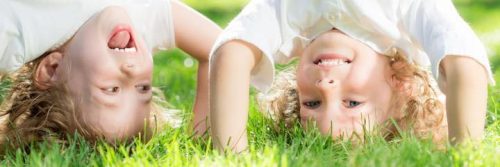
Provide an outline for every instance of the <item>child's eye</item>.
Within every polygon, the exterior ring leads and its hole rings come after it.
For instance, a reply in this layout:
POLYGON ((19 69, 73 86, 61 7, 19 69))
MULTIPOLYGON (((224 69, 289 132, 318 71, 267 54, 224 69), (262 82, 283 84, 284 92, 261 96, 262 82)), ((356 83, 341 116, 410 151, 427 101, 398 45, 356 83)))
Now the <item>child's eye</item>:
POLYGON ((304 102, 303 105, 310 109, 314 109, 319 107, 321 103, 320 101, 306 101, 308 102, 304 102))
POLYGON ((350 100, 344 100, 344 106, 347 108, 354 108, 362 104, 361 102, 350 100))
POLYGON ((138 92, 145 93, 146 93, 150 91, 151 89, 151 85, 147 84, 143 85, 139 85, 135 87, 140 91, 138 92))
POLYGON ((103 91, 105 91, 107 93, 117 93, 119 91, 119 87, 112 87, 108 88, 104 88, 103 91))

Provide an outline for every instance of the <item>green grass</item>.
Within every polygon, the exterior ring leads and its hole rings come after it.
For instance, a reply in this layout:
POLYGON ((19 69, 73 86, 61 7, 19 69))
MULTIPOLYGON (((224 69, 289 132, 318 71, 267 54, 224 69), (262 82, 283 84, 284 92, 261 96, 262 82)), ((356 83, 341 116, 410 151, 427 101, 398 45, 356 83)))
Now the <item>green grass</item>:
MULTIPOLYGON (((323 137, 315 131, 304 132, 300 127, 295 127, 288 133, 277 133, 270 129, 269 122, 256 110, 254 100, 251 101, 250 119, 248 126, 250 149, 247 153, 237 155, 233 154, 222 155, 212 149, 210 139, 203 141, 192 139, 189 127, 196 76, 196 63, 190 67, 183 65, 193 59, 178 50, 159 53, 155 58, 154 85, 162 89, 172 105, 184 111, 184 125, 177 129, 167 129, 147 143, 137 140, 133 143, 128 145, 121 145, 115 148, 103 143, 99 143, 95 146, 90 145, 78 137, 71 140, 68 145, 63 145, 42 143, 33 145, 29 152, 21 150, 12 150, 1 159, 0 166, 498 166, 500 162, 498 155, 500 155, 500 84, 490 88, 485 141, 478 145, 468 145, 461 147, 450 147, 440 150, 427 141, 420 141, 408 134, 389 143, 377 136, 369 136, 365 141, 365 145, 357 146, 353 145, 347 141, 334 141, 327 137, 323 137)), ((496 80, 500 82, 500 43, 488 41, 487 35, 500 31, 500 6, 497 1, 479 0, 475 1, 459 0, 457 4, 460 12, 479 34, 489 49, 496 80)), ((246 0, 187 0, 188 4, 194 6, 219 24, 223 26, 236 14, 246 0)))

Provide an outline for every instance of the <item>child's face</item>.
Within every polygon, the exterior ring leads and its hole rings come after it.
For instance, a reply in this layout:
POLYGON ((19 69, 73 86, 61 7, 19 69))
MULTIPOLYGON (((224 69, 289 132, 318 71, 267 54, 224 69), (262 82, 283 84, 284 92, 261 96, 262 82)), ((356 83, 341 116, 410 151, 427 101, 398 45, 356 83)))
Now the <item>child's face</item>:
POLYGON ((131 21, 127 14, 121 7, 108 7, 88 20, 77 32, 67 45, 64 51, 64 57, 58 74, 65 77, 71 93, 74 97, 77 108, 79 119, 89 126, 98 129, 110 141, 117 139, 127 138, 135 135, 143 129, 145 124, 145 119, 149 117, 151 99, 152 63, 152 57, 141 39, 132 26, 131 21))
POLYGON ((300 60, 297 75, 297 79, 299 98, 301 104, 300 109, 301 122, 305 125, 308 120, 315 122, 320 131, 324 134, 331 134, 334 138, 343 135, 349 136, 354 132, 363 133, 363 126, 369 130, 373 128, 373 126, 382 122, 393 116, 390 106, 393 95, 390 80, 392 73, 388 58, 382 55, 378 54, 369 47, 337 30, 331 30, 317 37, 305 50, 300 60))

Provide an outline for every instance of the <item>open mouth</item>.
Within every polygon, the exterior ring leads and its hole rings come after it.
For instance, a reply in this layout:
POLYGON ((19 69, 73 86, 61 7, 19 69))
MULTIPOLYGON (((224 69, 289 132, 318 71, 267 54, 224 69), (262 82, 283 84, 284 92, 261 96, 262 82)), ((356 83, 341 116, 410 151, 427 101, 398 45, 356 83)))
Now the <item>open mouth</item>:
POLYGON ((334 54, 323 54, 319 56, 312 62, 315 64, 320 66, 324 66, 328 67, 342 65, 349 64, 353 61, 343 56, 338 55, 334 54))
POLYGON ((121 26, 117 26, 113 31, 111 36, 108 42, 108 46, 109 48, 119 52, 129 52, 127 53, 133 52, 137 52, 137 50, 135 42, 131 32, 131 29, 127 27, 121 26))

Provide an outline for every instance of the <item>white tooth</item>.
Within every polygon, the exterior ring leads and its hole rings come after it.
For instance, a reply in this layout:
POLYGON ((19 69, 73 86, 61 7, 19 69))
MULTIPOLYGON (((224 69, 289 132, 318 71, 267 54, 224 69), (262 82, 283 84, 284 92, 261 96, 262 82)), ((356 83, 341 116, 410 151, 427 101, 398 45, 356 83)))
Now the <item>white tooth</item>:
POLYGON ((136 52, 136 48, 125 48, 125 52, 136 52))
POLYGON ((119 48, 114 48, 115 51, 119 51, 119 48))
POLYGON ((342 59, 327 59, 325 60, 321 60, 319 64, 329 66, 333 66, 347 64, 347 62, 346 62, 342 59))

